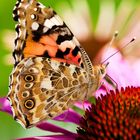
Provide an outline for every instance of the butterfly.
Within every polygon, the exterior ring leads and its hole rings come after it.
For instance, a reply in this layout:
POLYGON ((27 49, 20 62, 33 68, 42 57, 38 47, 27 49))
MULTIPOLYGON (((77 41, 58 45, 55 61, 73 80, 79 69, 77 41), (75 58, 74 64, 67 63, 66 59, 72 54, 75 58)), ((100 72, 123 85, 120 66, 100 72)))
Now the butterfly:
POLYGON ((35 125, 41 121, 47 119, 51 119, 57 116, 65 111, 69 108, 73 106, 76 101, 83 101, 87 99, 92 96, 94 92, 98 89, 101 84, 101 79, 105 76, 106 72, 106 65, 97 65, 93 66, 87 54, 73 34, 67 26, 63 21, 56 13, 52 8, 46 7, 40 3, 35 0, 18 0, 14 8, 13 12, 13 16, 14 20, 18 22, 15 29, 17 34, 15 41, 15 47, 13 52, 13 56, 15 60, 14 68, 10 76, 8 99, 10 102, 13 113, 14 119, 18 122, 25 128, 29 128, 35 125))

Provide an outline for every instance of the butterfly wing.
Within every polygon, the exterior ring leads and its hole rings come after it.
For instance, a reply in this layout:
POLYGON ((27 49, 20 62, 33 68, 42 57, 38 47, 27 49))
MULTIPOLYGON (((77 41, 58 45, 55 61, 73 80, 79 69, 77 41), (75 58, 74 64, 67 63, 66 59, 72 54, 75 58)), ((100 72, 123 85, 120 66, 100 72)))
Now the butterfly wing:
POLYGON ((70 64, 74 64, 83 68, 88 72, 91 73, 93 72, 92 64, 87 54, 84 50, 80 45, 78 41, 75 37, 70 30, 62 20, 56 13, 52 8, 47 8, 35 0, 19 0, 17 2, 13 12, 14 18, 15 21, 19 21, 16 27, 17 35, 17 37, 15 41, 15 49, 13 53, 13 55, 15 59, 15 67, 23 58, 30 57, 35 57, 33 56, 41 57, 54 58, 54 59, 62 62, 66 62, 70 64))
POLYGON ((66 25, 56 13, 51 8, 47 8, 35 0, 18 0, 16 4, 15 8, 13 12, 15 21, 19 21, 16 27, 17 37, 15 41, 15 48, 13 54, 15 61, 15 67, 10 77, 10 82, 8 98, 10 100, 14 118, 25 127, 28 128, 45 119, 52 118, 60 114, 72 106, 74 102, 83 100, 87 97, 91 97, 93 92, 98 88, 100 84, 100 80, 104 73, 101 72, 105 69, 105 67, 97 66, 92 67, 92 64, 88 56, 77 40, 69 29, 66 25))
POLYGON ((56 61, 52 59, 40 57, 34 57, 30 58, 25 58, 17 65, 15 69, 11 75, 11 80, 10 91, 8 97, 11 103, 12 108, 14 113, 14 118, 23 126, 27 128, 45 119, 52 118, 60 114, 72 106, 74 102, 79 100, 83 100, 88 88, 88 82, 87 78, 88 74, 84 69, 75 65, 56 61))

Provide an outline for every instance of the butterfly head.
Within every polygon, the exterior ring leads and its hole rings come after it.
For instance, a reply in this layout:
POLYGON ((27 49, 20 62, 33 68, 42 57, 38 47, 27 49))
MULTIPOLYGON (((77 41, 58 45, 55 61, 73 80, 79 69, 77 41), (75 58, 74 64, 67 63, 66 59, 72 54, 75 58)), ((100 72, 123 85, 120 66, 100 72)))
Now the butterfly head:
POLYGON ((107 64, 103 64, 99 66, 99 71, 101 76, 102 74, 102 78, 104 78, 106 74, 106 69, 109 64, 110 63, 105 63, 107 64))
POLYGON ((109 63, 105 63, 107 64, 103 64, 94 66, 93 73, 95 76, 96 74, 98 78, 99 76, 99 81, 105 77, 106 73, 106 69, 109 63))

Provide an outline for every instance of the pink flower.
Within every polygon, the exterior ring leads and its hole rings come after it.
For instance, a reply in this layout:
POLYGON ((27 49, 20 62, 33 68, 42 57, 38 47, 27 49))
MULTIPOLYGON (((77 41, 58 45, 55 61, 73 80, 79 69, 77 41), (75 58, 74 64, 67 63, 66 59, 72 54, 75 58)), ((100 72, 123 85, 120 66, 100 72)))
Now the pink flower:
MULTIPOLYGON (((137 73, 135 72, 133 67, 128 60, 123 57, 119 52, 118 54, 117 54, 108 60, 109 64, 107 68, 107 73, 111 78, 115 80, 115 81, 118 85, 119 89, 121 87, 125 87, 130 85, 130 83, 134 86, 138 86, 140 82, 140 80, 137 76, 137 73)), ((112 54, 117 51, 117 50, 113 48, 109 48, 109 51, 107 52, 105 51, 102 57, 102 59, 104 59, 108 57, 112 54)))

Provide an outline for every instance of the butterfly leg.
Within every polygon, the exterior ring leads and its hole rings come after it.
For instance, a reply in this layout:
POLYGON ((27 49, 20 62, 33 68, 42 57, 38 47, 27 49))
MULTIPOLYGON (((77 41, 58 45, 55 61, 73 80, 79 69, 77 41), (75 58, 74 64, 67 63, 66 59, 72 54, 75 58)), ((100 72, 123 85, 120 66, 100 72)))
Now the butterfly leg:
POLYGON ((118 87, 118 85, 116 81, 107 74, 106 74, 104 78, 108 84, 110 84, 113 88, 117 89, 118 87))

